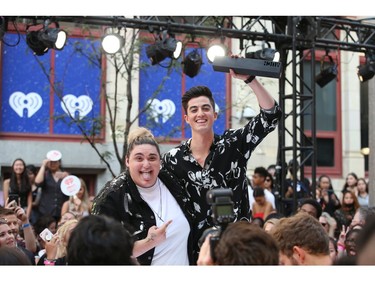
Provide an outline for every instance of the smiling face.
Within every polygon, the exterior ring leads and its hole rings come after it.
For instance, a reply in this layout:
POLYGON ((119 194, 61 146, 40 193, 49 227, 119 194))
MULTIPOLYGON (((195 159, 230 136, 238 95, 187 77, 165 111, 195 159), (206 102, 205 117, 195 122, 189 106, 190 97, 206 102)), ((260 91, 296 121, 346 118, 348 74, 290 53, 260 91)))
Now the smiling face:
POLYGON ((135 145, 129 156, 126 159, 126 165, 133 180, 135 184, 141 187, 150 187, 154 185, 157 179, 160 169, 160 156, 157 149, 154 145, 148 144, 143 144, 139 145, 135 145))
POLYGON ((0 223, 0 247, 14 247, 16 246, 16 242, 15 237, 10 227, 5 223, 0 223))
POLYGON ((192 98, 188 103, 187 113, 185 116, 185 120, 191 127, 193 131, 199 132, 212 131, 213 123, 217 118, 217 114, 214 109, 208 98, 204 96, 201 96, 196 98, 192 98))
POLYGON ((13 165, 13 170, 15 174, 20 175, 24 172, 25 168, 25 166, 22 160, 16 160, 13 165))

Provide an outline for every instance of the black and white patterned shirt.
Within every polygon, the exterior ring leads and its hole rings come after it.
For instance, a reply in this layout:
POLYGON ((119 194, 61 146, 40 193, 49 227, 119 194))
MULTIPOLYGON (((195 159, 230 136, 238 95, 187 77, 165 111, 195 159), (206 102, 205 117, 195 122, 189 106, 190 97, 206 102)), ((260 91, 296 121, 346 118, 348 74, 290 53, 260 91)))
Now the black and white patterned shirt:
POLYGON ((223 135, 215 135, 214 140, 210 148, 210 152, 205 161, 204 167, 200 166, 193 156, 190 150, 191 138, 183 142, 178 146, 164 154, 162 161, 164 167, 177 176, 192 202, 195 213, 194 240, 196 245, 204 230, 214 225, 211 216, 210 206, 206 201, 206 195, 207 191, 215 188, 231 188, 233 192, 234 211, 235 215, 235 221, 242 220, 249 220, 250 216, 250 211, 248 193, 248 183, 246 178, 247 164, 251 154, 255 148, 264 138, 268 134, 275 129, 281 117, 281 109, 275 101, 275 106, 269 110, 261 109, 259 114, 243 127, 238 129, 230 129, 225 131, 223 135))

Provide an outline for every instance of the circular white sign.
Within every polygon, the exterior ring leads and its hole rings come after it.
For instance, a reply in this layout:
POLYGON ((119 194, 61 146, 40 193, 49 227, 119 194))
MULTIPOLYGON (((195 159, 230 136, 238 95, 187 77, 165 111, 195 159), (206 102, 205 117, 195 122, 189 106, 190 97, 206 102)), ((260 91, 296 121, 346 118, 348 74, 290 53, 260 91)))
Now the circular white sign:
POLYGON ((62 157, 62 155, 60 151, 56 150, 52 150, 48 152, 46 156, 50 161, 57 161, 61 159, 62 157))
POLYGON ((76 195, 79 191, 81 186, 81 182, 80 182, 79 178, 73 175, 68 175, 70 176, 66 176, 62 181, 60 186, 61 190, 64 194, 68 196, 72 196, 76 195))

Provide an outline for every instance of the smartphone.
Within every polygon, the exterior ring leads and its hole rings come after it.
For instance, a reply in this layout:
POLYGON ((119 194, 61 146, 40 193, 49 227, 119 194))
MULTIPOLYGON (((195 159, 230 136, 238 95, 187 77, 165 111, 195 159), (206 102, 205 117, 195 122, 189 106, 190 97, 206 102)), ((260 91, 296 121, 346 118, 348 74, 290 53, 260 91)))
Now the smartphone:
POLYGON ((15 201, 18 206, 19 202, 19 195, 17 194, 9 194, 8 199, 9 197, 8 202, 9 203, 13 201, 15 201))
POLYGON ((53 237, 53 233, 47 228, 46 228, 38 235, 45 241, 50 241, 52 238, 53 237))

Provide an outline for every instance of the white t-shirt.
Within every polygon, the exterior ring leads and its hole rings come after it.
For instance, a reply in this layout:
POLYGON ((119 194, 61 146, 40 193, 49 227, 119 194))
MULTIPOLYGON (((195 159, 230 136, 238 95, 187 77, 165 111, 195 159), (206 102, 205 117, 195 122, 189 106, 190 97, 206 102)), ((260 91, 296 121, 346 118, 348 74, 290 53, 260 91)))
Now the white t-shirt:
POLYGON ((151 265, 189 265, 189 260, 187 250, 188 237, 190 232, 190 226, 185 216, 177 202, 165 185, 158 179, 155 185, 149 188, 138 188, 142 197, 148 204, 155 214, 156 224, 159 227, 171 219, 172 223, 167 227, 166 236, 166 240, 157 246, 156 245, 151 265))
MULTIPOLYGON (((276 209, 275 202, 275 197, 269 190, 265 189, 264 188, 265 197, 266 201, 270 202, 272 205, 273 209, 276 209)), ((253 195, 253 190, 251 186, 249 184, 248 188, 249 198, 250 205, 250 209, 252 209, 252 205, 255 201, 253 195)))

